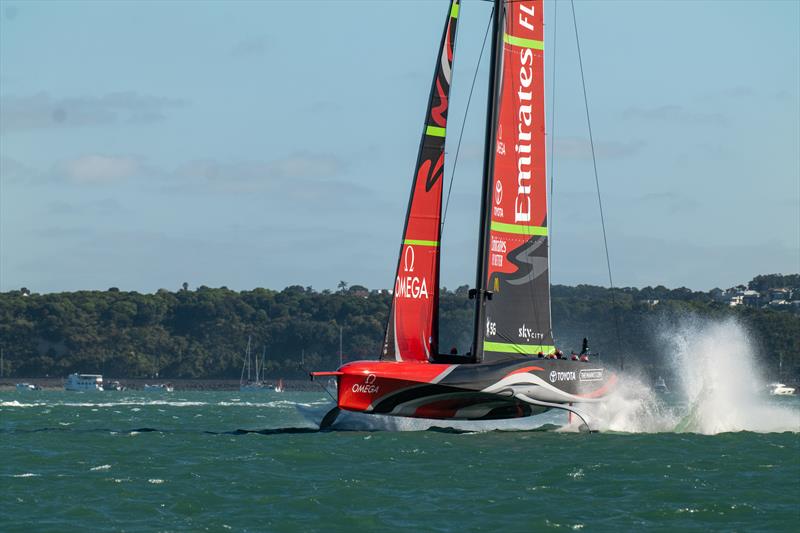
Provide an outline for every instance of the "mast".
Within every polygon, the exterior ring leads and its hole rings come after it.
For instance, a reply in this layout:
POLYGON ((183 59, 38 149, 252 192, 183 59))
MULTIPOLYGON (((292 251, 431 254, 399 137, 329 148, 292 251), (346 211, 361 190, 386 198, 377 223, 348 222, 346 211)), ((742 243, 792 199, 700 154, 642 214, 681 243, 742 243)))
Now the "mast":
POLYGON ((485 143, 484 150, 484 164, 482 182, 478 257, 477 261, 475 289, 470 293, 475 299, 474 328, 474 338, 472 352, 475 362, 481 362, 483 353, 482 344, 484 330, 481 326, 483 321, 485 290, 486 247, 490 216, 488 208, 493 178, 493 157, 496 131, 497 97, 499 82, 498 70, 501 65, 503 12, 503 0, 494 0, 492 34, 492 44, 490 60, 489 88, 487 102, 485 143))

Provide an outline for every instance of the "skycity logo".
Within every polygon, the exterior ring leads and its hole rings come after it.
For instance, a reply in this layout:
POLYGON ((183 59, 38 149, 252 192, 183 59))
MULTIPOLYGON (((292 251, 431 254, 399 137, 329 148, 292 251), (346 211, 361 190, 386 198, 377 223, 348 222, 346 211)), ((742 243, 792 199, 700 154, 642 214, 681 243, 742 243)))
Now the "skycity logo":
POLYGON ((518 330, 518 337, 528 340, 535 339, 539 340, 544 338, 544 334, 536 331, 531 328, 526 327, 524 323, 518 330))

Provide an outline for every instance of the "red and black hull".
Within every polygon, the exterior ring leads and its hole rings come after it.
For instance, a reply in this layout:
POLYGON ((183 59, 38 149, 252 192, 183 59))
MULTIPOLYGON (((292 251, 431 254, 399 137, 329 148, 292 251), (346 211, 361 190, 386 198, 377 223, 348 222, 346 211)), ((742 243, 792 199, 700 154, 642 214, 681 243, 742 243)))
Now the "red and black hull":
POLYGON ((548 404, 569 404, 596 401, 607 393, 616 381, 616 376, 595 363, 553 359, 535 359, 526 358, 479 364, 442 364, 382 361, 360 361, 347 364, 335 372, 321 372, 314 375, 335 375, 338 381, 338 408, 346 410, 374 414, 433 419, 472 420, 487 420, 525 417, 545 412, 550 407, 525 401, 521 397, 548 404))

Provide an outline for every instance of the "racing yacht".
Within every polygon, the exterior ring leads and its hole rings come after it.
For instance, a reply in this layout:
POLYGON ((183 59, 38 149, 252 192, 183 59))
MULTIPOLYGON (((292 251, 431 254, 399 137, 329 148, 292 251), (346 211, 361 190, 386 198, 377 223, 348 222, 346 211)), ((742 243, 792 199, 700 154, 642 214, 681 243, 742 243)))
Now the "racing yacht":
POLYGON ((566 359, 555 346, 551 322, 546 188, 543 0, 495 0, 491 24, 491 52, 478 245, 476 285, 469 293, 475 304, 473 343, 467 355, 440 353, 438 330, 438 304, 444 156, 450 85, 460 7, 460 0, 451 0, 435 61, 435 67, 397 263, 391 307, 379 359, 348 362, 332 372, 311 372, 312 379, 329 375, 337 381, 336 406, 322 419, 321 428, 331 427, 341 410, 372 414, 433 419, 472 420, 506 419, 535 415, 554 408, 572 412, 593 428, 581 405, 600 401, 612 389, 618 377, 610 370, 587 355, 566 359))

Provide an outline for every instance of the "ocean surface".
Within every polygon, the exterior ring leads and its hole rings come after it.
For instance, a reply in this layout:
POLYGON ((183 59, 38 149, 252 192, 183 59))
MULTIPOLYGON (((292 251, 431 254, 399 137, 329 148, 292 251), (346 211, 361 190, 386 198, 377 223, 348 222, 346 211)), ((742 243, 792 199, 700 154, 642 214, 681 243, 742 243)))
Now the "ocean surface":
POLYGON ((566 415, 552 411, 536 419, 499 424, 449 424, 387 419, 359 415, 340 418, 333 431, 319 432, 315 428, 331 401, 324 393, 140 392, 73 393, 47 390, 32 392, 0 391, 0 531, 393 531, 686 530, 799 531, 800 516, 800 398, 757 396, 746 406, 730 405, 720 410, 707 395, 687 404, 686 397, 622 396, 599 434, 564 430, 566 415), (730 415, 755 407, 744 421, 730 415))

